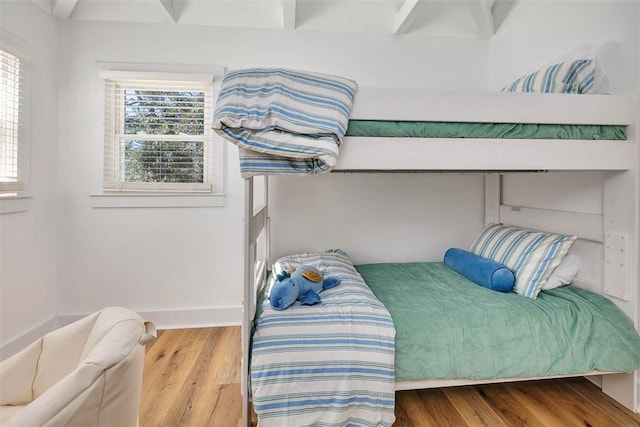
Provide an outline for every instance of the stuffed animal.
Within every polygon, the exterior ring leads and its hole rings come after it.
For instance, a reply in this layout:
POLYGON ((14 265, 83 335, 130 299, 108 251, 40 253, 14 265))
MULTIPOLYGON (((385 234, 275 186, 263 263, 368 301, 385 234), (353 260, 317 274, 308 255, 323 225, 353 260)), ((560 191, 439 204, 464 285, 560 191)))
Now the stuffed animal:
POLYGON ((318 294, 321 290, 332 288, 340 284, 340 279, 336 277, 332 277, 324 278, 322 274, 315 268, 307 265, 303 265, 290 272, 284 272, 278 275, 276 280, 271 289, 269 299, 273 308, 277 310, 284 310, 293 304, 296 300, 300 300, 302 305, 313 305, 318 303, 322 300, 318 294))

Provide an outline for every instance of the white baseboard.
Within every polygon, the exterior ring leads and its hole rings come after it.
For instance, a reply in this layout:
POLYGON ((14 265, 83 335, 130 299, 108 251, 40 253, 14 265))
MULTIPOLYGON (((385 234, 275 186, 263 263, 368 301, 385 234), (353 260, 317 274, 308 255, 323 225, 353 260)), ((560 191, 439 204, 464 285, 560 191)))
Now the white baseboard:
POLYGON ((0 361, 4 360, 9 357, 15 354, 47 333, 57 328, 58 327, 57 318, 53 317, 37 325, 17 337, 14 338, 5 343, 0 346, 0 361))
POLYGON ((145 320, 153 321, 158 329, 172 329, 227 326, 240 326, 242 321, 242 306, 228 306, 226 307, 175 310, 163 310, 144 312, 138 312, 145 320))
MULTIPOLYGON (((137 312, 146 320, 152 321, 156 325, 157 329, 173 329, 228 326, 237 326, 241 325, 242 317, 242 306, 234 306, 188 309, 166 310, 141 311, 131 308, 137 312)), ((83 313, 79 314, 63 314, 58 316, 58 324, 65 325, 86 316, 91 313, 83 313)))

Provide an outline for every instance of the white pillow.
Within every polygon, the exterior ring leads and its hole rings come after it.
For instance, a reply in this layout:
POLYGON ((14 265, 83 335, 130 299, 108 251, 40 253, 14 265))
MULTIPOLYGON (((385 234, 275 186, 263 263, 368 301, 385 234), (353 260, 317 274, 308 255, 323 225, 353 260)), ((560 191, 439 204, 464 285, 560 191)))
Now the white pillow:
POLYGON ((554 289, 558 287, 570 284, 578 273, 580 264, 578 257, 572 254, 568 254, 559 266, 555 269, 542 288, 544 290, 554 289))

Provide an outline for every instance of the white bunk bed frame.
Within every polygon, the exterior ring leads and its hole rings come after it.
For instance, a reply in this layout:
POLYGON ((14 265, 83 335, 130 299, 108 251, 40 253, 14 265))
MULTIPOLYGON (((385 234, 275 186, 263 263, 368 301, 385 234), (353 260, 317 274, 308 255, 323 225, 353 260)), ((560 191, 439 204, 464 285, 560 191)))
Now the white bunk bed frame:
MULTIPOLYGON (((603 243, 603 282, 599 283, 576 280, 573 284, 599 293, 612 300, 639 328, 638 308, 640 201, 640 154, 637 124, 637 101, 635 97, 612 95, 522 94, 483 92, 433 92, 410 90, 360 88, 351 115, 351 119, 422 121, 627 125, 627 141, 525 140, 481 139, 347 137, 342 144, 339 161, 334 171, 460 171, 485 173, 485 223, 497 222, 560 233, 575 234, 581 239, 603 243), (604 172, 602 215, 502 205, 500 173, 526 171, 567 171, 595 170, 604 172)), ((267 267, 271 261, 268 204, 268 180, 266 176, 261 186, 261 206, 256 206, 254 184, 259 178, 245 179, 244 293, 242 335, 243 356, 242 367, 243 424, 249 427, 251 418, 248 378, 250 337, 256 308, 256 292, 266 283, 267 267), (257 241, 261 235, 264 239, 260 245, 257 241)), ((588 375, 602 375, 602 391, 635 412, 638 399, 638 374, 594 372, 588 375)), ((533 378, 515 378, 476 381, 460 380, 436 380, 396 382, 396 390, 402 390, 562 377, 562 376, 533 378)))

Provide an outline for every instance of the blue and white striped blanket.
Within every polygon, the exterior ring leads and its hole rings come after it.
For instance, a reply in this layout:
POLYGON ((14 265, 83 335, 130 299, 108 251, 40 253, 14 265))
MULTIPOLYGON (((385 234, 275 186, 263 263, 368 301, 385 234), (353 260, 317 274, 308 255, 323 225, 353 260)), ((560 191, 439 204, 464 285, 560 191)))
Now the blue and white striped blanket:
POLYGON ((339 146, 346 131, 353 101, 358 87, 356 82, 342 77, 283 69, 249 69, 230 72, 224 78, 217 102, 212 127, 219 135, 240 147, 240 165, 242 176, 282 174, 315 174, 330 171, 337 162, 339 146))
POLYGON ((261 427, 278 426, 391 426, 394 421, 394 379, 395 329, 389 313, 382 303, 376 298, 343 252, 333 252, 298 255, 281 258, 276 264, 275 273, 305 264, 314 266, 327 276, 338 276, 341 280, 341 285, 320 293, 322 303, 312 306, 301 306, 299 302, 283 311, 273 310, 266 299, 258 312, 252 344, 250 375, 254 408, 261 427))

